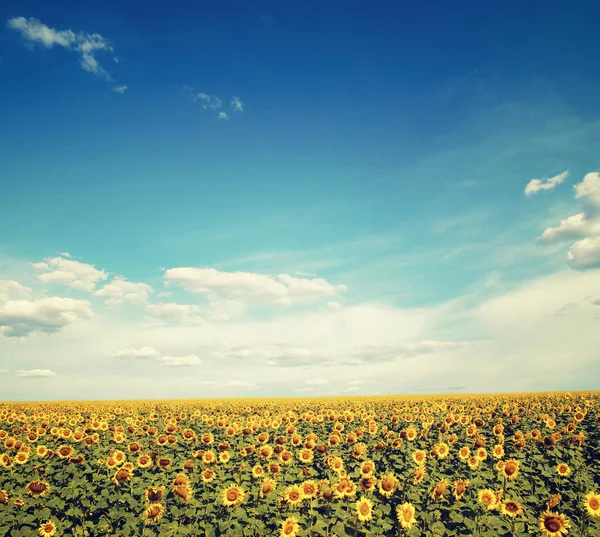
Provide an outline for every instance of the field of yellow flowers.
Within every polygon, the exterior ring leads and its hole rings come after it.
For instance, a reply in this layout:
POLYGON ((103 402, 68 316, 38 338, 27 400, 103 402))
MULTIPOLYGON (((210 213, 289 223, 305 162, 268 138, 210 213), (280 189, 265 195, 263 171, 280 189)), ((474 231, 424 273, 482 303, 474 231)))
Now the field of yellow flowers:
POLYGON ((67 535, 170 536, 402 536, 600 536, 600 395, 596 393, 569 394, 323 399, 76 403, 0 403, 0 535, 13 537, 67 535))

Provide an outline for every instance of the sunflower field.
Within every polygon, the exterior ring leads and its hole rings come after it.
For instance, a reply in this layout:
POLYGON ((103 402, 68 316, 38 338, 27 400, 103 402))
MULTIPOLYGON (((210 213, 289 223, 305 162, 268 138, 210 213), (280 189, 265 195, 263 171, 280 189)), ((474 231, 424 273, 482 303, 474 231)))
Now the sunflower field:
POLYGON ((62 403, 0 403, 0 536, 22 537, 83 536, 308 536, 531 536, 600 536, 600 395, 596 393, 320 399, 62 403))

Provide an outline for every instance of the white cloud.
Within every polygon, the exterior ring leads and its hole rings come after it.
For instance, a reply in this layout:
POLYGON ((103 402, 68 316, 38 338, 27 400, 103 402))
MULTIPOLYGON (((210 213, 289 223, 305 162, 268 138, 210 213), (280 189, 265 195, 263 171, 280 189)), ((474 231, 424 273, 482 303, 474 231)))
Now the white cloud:
POLYGON ((549 190, 554 188, 565 180, 568 175, 568 171, 566 171, 553 177, 546 179, 532 179, 527 185, 524 192, 526 196, 530 196, 540 191, 549 190))
POLYGON ((164 291, 163 292, 159 292, 156 296, 160 298, 167 298, 172 296, 174 292, 164 291))
POLYGON ((258 385, 248 382, 237 380, 229 380, 224 383, 224 386, 230 388, 236 388, 246 390, 255 390, 260 388, 258 385))
POLYGON ((123 95, 128 88, 128 86, 126 85, 120 85, 113 88, 113 91, 118 93, 123 95))
POLYGON ((329 310, 333 311, 338 310, 342 307, 340 303, 335 301, 331 301, 326 303, 326 305, 329 310))
POLYGON ((562 220, 558 227, 550 227, 545 230, 540 237, 542 241, 551 242, 562 240, 570 240, 584 237, 593 232, 594 230, 599 231, 598 224, 590 222, 587 220, 584 213, 579 213, 562 220))
POLYGON ((583 182, 573 185, 576 193, 575 197, 578 199, 584 199, 592 209, 600 210, 600 173, 596 172, 590 172, 584 176, 583 182))
POLYGON ((187 356, 178 357, 166 356, 162 356, 158 357, 159 365, 166 367, 181 367, 201 365, 202 361, 198 356, 194 355, 189 355, 187 356))
POLYGON ((233 97, 231 101, 231 106, 235 111, 242 112, 244 108, 244 105, 238 97, 233 97))
POLYGON ((200 365, 203 361, 197 356, 192 354, 185 356, 173 356, 163 355, 153 347, 145 346, 137 349, 133 348, 123 349, 109 353, 110 357, 121 359, 132 360, 142 359, 143 360, 155 360, 158 366, 165 367, 179 367, 200 365))
POLYGON ((567 262, 570 267, 576 270, 587 270, 589 269, 600 268, 600 236, 590 238, 586 238, 576 242, 570 249, 567 254, 567 262))
POLYGON ((6 336, 13 337, 24 337, 34 332, 54 333, 79 320, 91 318, 93 314, 89 302, 75 299, 58 297, 48 297, 35 300, 8 300, 0 303, 0 332, 6 336))
POLYGON ((14 280, 0 280, 0 304, 5 301, 12 297, 20 297, 27 296, 31 293, 31 289, 22 285, 18 282, 14 280))
POLYGON ((575 214, 561 221, 559 226, 547 228, 540 237, 540 241, 553 242, 564 240, 578 240, 571 246, 566 257, 567 263, 573 270, 585 270, 600 268, 600 173, 592 172, 585 175, 582 181, 574 185, 575 198, 583 200, 584 212, 575 214))
MULTIPOLYGON (((199 92, 192 87, 186 85, 183 89, 191 98, 194 103, 199 103, 202 108, 217 113, 217 119, 225 121, 229 119, 229 115, 223 109, 223 101, 219 96, 210 94, 205 92, 199 92)), ((245 104, 237 97, 233 97, 229 103, 232 110, 236 112, 243 112, 245 104)))
POLYGON ((56 375, 56 373, 48 369, 41 369, 23 370, 21 369, 16 371, 16 376, 21 377, 34 378, 38 378, 51 377, 56 375))
POLYGON ((193 96, 193 101, 199 101, 202 103, 202 107, 206 109, 216 110, 222 108, 222 100, 218 96, 214 95, 210 95, 204 92, 200 92, 193 96))
POLYGON ((110 356, 114 358, 129 359, 143 359, 158 358, 160 355, 159 351, 151 347, 146 346, 138 349, 123 349, 110 353, 110 356))
POLYGON ((20 32, 23 38, 32 43, 38 43, 48 48, 58 46, 80 53, 80 64, 83 69, 111 81, 110 76, 99 63, 95 55, 98 51, 102 51, 113 54, 115 50, 107 40, 97 33, 91 34, 81 32, 76 33, 69 29, 60 31, 49 27, 34 18, 14 17, 7 22, 8 27, 20 32))
POLYGON ((10 371, 7 369, 0 369, 0 373, 6 373, 10 371))
POLYGON ((329 384, 329 381, 325 379, 319 378, 313 378, 312 379, 308 379, 305 383, 309 385, 325 385, 329 384))
POLYGON ((294 390, 294 392, 299 393, 303 393, 314 392, 315 390, 314 388, 306 387, 302 387, 304 388, 299 388, 294 390))
POLYGON ((146 306, 145 311, 155 318, 169 322, 175 322, 181 324, 201 324, 203 321, 199 314, 200 310, 196 305, 188 305, 173 303, 156 303, 146 306))
POLYGON ((37 276, 43 283, 68 285, 73 289, 91 292, 98 281, 106 280, 108 275, 105 271, 96 269, 93 265, 82 263, 60 256, 52 258, 46 258, 45 262, 32 264, 33 268, 42 273, 37 276))
POLYGON ((146 302, 148 298, 148 294, 152 292, 152 287, 146 284, 130 282, 121 276, 117 276, 109 283, 100 289, 94 292, 93 296, 104 298, 106 304, 116 305, 124 303, 136 303, 138 304, 146 302))
POLYGON ((342 284, 331 284, 322 278, 300 278, 284 274, 274 277, 248 272, 222 272, 212 268, 202 268, 182 267, 165 270, 164 277, 166 282, 178 285, 186 289, 190 293, 201 294, 216 298, 220 297, 232 299, 239 299, 251 302, 266 302, 289 305, 295 302, 316 300, 337 295, 347 290, 347 286, 342 284))

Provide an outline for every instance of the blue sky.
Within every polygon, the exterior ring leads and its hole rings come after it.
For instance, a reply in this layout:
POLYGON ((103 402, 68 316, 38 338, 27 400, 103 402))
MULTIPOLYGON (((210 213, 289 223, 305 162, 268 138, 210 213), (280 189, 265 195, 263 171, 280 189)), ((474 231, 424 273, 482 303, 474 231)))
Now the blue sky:
POLYGON ((405 6, 385 2, 223 3, 218 4, 85 2, 7 2, 0 5, 0 118, 0 228, 0 389, 10 399, 30 398, 32 385, 38 398, 305 395, 588 389, 600 386, 598 321, 600 314, 600 121, 596 2, 547 2, 405 6), (517 378, 509 369, 527 363, 517 378))

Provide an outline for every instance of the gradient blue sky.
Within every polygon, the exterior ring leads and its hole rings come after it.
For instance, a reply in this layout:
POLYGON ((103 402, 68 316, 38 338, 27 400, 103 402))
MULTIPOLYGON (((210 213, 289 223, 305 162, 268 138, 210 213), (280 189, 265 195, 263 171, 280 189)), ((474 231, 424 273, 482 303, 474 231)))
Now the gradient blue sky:
POLYGON ((538 2, 403 4, 388 2, 219 2, 215 4, 180 2, 8 2, 0 4, 0 240, 0 392, 8 399, 36 398, 303 395, 518 390, 588 389, 600 386, 600 121, 597 25, 600 3, 538 2), (81 283, 92 265, 103 275, 81 283), (542 180, 543 188, 524 191, 534 178, 542 180))

